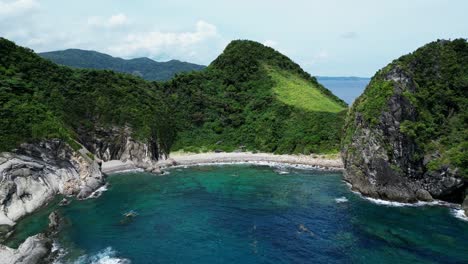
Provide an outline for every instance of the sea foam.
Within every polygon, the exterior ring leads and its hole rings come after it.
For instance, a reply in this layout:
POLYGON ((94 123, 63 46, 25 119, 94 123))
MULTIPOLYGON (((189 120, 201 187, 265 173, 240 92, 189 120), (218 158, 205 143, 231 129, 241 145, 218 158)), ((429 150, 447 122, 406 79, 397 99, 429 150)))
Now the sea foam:
POLYGON ((454 207, 451 211, 453 215, 457 218, 468 222, 468 216, 466 216, 463 209, 455 208, 454 207))
MULTIPOLYGON (((206 166, 215 166, 238 165, 251 165, 266 166, 274 168, 284 169, 289 168, 307 170, 314 170, 332 172, 340 171, 342 170, 332 167, 325 167, 317 165, 313 165, 297 164, 284 162, 262 161, 227 161, 225 162, 212 161, 208 162, 200 162, 191 164, 177 165, 166 168, 168 169, 187 168, 191 167, 206 166)), ((282 174, 288 174, 286 173, 279 173, 282 174)))
POLYGON ((347 198, 343 196, 344 197, 340 197, 335 199, 336 203, 344 203, 348 202, 348 199, 347 198))
POLYGON ((79 259, 74 262, 76 264, 128 264, 132 262, 129 259, 121 258, 116 257, 117 253, 112 247, 108 247, 103 250, 95 254, 90 256, 86 255, 84 255, 78 258, 79 259))
POLYGON ((97 189, 88 196, 87 199, 92 198, 97 198, 101 196, 103 192, 104 192, 108 190, 108 183, 105 184, 99 188, 97 189))

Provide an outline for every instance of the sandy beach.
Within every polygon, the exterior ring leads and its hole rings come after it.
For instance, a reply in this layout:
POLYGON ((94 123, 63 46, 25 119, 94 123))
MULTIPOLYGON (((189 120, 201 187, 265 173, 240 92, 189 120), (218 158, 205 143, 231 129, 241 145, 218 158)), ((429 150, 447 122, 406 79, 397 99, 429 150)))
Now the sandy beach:
MULTIPOLYGON (((326 170, 340 171, 343 170, 343 166, 340 156, 330 158, 330 157, 319 155, 277 155, 269 153, 253 153, 249 152, 229 153, 224 152, 220 153, 208 152, 210 153, 172 153, 168 159, 159 161, 157 164, 162 168, 166 168, 176 166, 187 166, 213 164, 247 163, 266 165, 286 165, 296 167, 307 167, 326 170)), ((104 162, 102 168, 103 172, 108 174, 118 172, 138 169, 131 161, 123 162, 119 160, 111 160, 113 161, 104 162)))

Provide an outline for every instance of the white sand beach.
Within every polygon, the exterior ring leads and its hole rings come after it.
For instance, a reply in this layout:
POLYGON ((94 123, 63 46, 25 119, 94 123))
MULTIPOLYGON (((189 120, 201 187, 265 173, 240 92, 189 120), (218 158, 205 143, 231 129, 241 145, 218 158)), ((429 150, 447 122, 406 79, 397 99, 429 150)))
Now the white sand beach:
MULTIPOLYGON (((159 161, 157 164, 162 168, 166 168, 174 166, 187 166, 211 164, 247 163, 270 165, 284 165, 302 167, 309 167, 319 169, 339 171, 343 170, 343 164, 339 156, 333 157, 322 155, 277 155, 269 153, 235 152, 225 152, 219 153, 209 152, 207 153, 172 153, 168 159, 159 161)), ((111 160, 113 161, 104 162, 102 166, 102 171, 107 174, 112 173, 131 170, 139 170, 131 161, 123 162, 119 160, 111 160)))

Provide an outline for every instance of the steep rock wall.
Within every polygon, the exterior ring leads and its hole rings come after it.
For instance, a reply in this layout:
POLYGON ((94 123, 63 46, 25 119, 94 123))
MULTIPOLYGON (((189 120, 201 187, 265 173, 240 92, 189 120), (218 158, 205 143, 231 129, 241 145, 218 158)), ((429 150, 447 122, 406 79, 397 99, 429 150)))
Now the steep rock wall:
POLYGON ((466 166, 461 162, 467 157, 463 152, 463 131, 467 131, 466 123, 460 122, 465 114, 466 88, 463 77, 468 70, 468 62, 464 52, 468 50, 468 45, 464 39, 451 42, 445 41, 433 42, 411 54, 394 61, 375 75, 362 95, 354 102, 347 116, 342 144, 342 156, 346 172, 344 176, 354 190, 375 198, 405 202, 425 201, 439 199, 462 204, 468 184, 465 172, 466 166))

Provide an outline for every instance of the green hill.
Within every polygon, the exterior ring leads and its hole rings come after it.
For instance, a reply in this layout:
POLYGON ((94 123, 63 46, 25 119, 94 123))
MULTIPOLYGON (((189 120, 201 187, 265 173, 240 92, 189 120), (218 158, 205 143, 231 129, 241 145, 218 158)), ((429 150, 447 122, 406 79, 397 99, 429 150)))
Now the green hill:
POLYGON ((12 42, 0 37, 0 151, 8 151, 23 142, 32 141, 48 138, 62 138, 72 145, 84 134, 92 132, 95 127, 130 126, 133 130, 133 137, 145 142, 152 141, 159 143, 160 151, 164 153, 168 152, 171 144, 173 131, 172 120, 168 119, 167 106, 161 92, 158 91, 155 85, 133 76, 109 71, 85 70, 73 69, 55 64, 38 56, 31 50, 17 46, 12 42))
POLYGON ((161 81, 170 79, 178 73, 202 70, 205 66, 174 60, 166 62, 157 62, 148 58, 138 58, 127 60, 120 58, 113 57, 109 55, 93 51, 74 49, 68 49, 61 51, 55 51, 39 53, 39 55, 58 64, 77 68, 100 69, 132 74, 143 78, 150 81, 155 80, 161 81))
POLYGON ((203 71, 181 75, 162 85, 161 89, 167 94, 175 108, 173 112, 178 114, 180 131, 173 149, 177 150, 182 149, 190 151, 209 150, 234 150, 243 147, 253 150, 282 153, 336 152, 339 147, 340 133, 346 109, 346 104, 321 85, 317 81, 288 58, 273 49, 252 41, 239 40, 231 42, 220 56, 203 71))
POLYGON ((346 109, 346 104, 321 85, 317 81, 288 58, 274 50, 252 41, 233 41, 211 65, 202 71, 182 74, 167 82, 148 82, 136 77, 105 70, 74 69, 57 65, 36 55, 30 50, 19 47, 7 40, 0 39, 0 99, 2 103, 0 127, 0 150, 10 150, 22 142, 50 138, 63 138, 72 144, 76 141, 85 141, 106 127, 111 131, 113 126, 123 127, 130 126, 133 132, 133 137, 144 142, 157 142, 164 154, 171 150, 203 151, 220 149, 230 151, 241 148, 256 151, 283 153, 329 153, 338 151, 340 135, 346 109))

